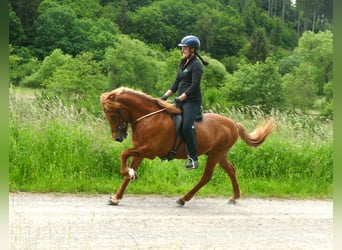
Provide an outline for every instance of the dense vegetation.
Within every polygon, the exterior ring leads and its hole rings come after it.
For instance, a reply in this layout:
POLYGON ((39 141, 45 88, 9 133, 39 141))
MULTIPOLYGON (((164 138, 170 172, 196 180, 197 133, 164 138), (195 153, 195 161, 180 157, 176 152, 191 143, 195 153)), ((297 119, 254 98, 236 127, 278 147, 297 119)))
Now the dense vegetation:
MULTIPOLYGON (((250 195, 311 196, 331 196, 332 164, 333 57, 332 0, 297 0, 295 5, 289 0, 111 0, 9 0, 9 45, 10 89, 34 88, 38 94, 31 103, 11 95, 10 110, 10 174, 11 190, 45 191, 75 191, 106 192, 121 181, 117 168, 120 153, 129 143, 128 139, 123 145, 109 143, 108 125, 103 119, 99 99, 101 93, 120 86, 132 87, 157 97, 162 95, 174 80, 181 55, 177 45, 182 37, 189 34, 197 35, 201 41, 200 54, 211 64, 204 68, 202 87, 205 111, 222 113, 249 125, 252 130, 260 118, 266 115, 273 115, 281 129, 260 149, 251 150, 242 144, 237 144, 230 157, 239 170, 240 182, 245 192, 250 195), (299 195, 294 190, 301 190, 299 195)), ((189 174, 179 169, 179 162, 162 163, 156 160, 144 162, 139 174, 150 176, 147 180, 157 186, 153 188, 145 183, 131 188, 137 192, 152 192, 160 190, 165 193, 176 193, 189 187, 199 178, 199 172, 189 174)), ((213 191, 209 186, 208 193, 226 194, 227 180, 218 170, 214 178, 213 191)))
MULTIPOLYGON (((10 100, 10 191, 48 192, 68 192, 111 193, 120 185, 122 178, 119 172, 121 151, 131 146, 130 137, 121 144, 111 140, 108 124, 103 117, 99 118, 85 110, 78 111, 74 106, 65 107, 60 100, 47 99, 36 101, 30 92, 24 92, 20 89, 11 89, 10 100)), ((332 198, 332 184, 333 179, 332 156, 332 123, 328 121, 318 121, 311 116, 288 114, 281 112, 271 112, 279 127, 260 148, 250 148, 240 140, 230 151, 229 158, 236 168, 238 180, 242 191, 242 196, 317 198, 332 198)), ((195 171, 189 171, 184 168, 184 160, 163 161, 157 158, 153 160, 144 160, 138 171, 140 179, 131 183, 126 193, 155 193, 167 195, 181 195, 190 189, 201 177, 207 156, 203 155, 199 159, 201 167, 195 171)), ((223 195, 227 197, 232 193, 231 183, 226 174, 219 167, 215 170, 212 181, 200 191, 199 195, 223 195)), ((264 116, 263 112, 254 108, 224 110, 224 114, 243 124, 251 131, 264 116)))
POLYGON ((84 0, 80 1, 58 0, 37 0, 31 1, 11 0, 9 17, 10 29, 10 84, 45 89, 47 95, 58 96, 65 101, 76 104, 78 108, 86 106, 89 110, 96 112, 93 106, 98 101, 96 97, 102 92, 123 85, 136 88, 155 96, 161 95, 173 82, 180 56, 179 50, 176 46, 182 37, 188 34, 198 35, 201 41, 201 51, 210 64, 205 70, 203 82, 204 103, 206 110, 213 106, 230 107, 257 106, 268 113, 273 108, 305 113, 312 112, 332 118, 332 72, 333 36, 331 31, 332 25, 332 1, 297 1, 297 5, 292 5, 290 0, 238 0, 183 1, 163 0, 156 1, 110 0, 84 0))

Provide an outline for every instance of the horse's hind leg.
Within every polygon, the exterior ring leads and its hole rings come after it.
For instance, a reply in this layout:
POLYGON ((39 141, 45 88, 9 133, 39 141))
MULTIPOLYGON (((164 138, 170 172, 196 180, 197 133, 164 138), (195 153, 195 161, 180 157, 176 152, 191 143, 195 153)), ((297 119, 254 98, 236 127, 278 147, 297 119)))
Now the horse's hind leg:
POLYGON ((180 198, 176 201, 178 204, 182 206, 193 197, 195 193, 199 190, 206 184, 211 180, 214 169, 217 162, 217 159, 215 159, 209 155, 207 161, 205 169, 203 174, 199 182, 186 194, 180 198))
POLYGON ((236 198, 237 200, 240 196, 240 191, 236 176, 236 172, 234 167, 229 161, 227 158, 227 156, 224 156, 219 162, 219 163, 222 168, 228 175, 231 181, 233 189, 233 196, 230 198, 229 203, 231 204, 235 204, 236 198))
MULTIPOLYGON (((125 190, 129 183, 131 179, 131 176, 127 175, 125 175, 123 181, 121 185, 117 191, 114 195, 110 197, 109 201, 110 205, 118 205, 123 196, 125 190)), ((140 165, 143 159, 142 157, 132 157, 132 161, 130 167, 131 168, 135 170, 133 171, 136 171, 140 165)))

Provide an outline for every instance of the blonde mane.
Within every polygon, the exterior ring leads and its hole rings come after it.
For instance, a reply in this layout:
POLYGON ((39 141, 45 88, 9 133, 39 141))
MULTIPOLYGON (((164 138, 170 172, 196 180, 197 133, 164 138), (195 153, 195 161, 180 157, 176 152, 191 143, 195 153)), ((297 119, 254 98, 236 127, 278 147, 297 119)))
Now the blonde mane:
MULTIPOLYGON (((120 87, 116 89, 115 89, 110 92, 102 93, 100 99, 103 104, 109 104, 114 107, 115 97, 116 97, 120 95, 128 93, 129 94, 135 95, 142 98, 152 102, 156 104, 160 107, 166 109, 167 112, 173 114, 180 114, 181 110, 177 108, 174 104, 170 103, 169 103, 158 98, 155 98, 147 94, 140 91, 137 91, 133 89, 125 87, 120 87)), ((119 107, 119 104, 115 105, 119 107)))

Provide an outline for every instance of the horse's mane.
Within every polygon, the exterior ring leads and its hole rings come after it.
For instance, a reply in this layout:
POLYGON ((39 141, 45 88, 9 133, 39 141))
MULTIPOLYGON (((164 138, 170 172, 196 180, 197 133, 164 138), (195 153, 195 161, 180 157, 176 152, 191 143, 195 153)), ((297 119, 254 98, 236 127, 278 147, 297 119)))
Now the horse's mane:
POLYGON ((167 112, 174 114, 180 114, 181 110, 177 108, 174 104, 170 103, 169 103, 158 98, 155 98, 150 95, 147 94, 140 91, 137 91, 133 89, 125 87, 120 87, 116 89, 115 89, 110 92, 102 93, 100 99, 103 104, 106 103, 112 105, 114 104, 115 100, 116 97, 122 94, 126 94, 126 93, 130 94, 135 95, 151 102, 157 104, 160 108, 165 108, 167 112))

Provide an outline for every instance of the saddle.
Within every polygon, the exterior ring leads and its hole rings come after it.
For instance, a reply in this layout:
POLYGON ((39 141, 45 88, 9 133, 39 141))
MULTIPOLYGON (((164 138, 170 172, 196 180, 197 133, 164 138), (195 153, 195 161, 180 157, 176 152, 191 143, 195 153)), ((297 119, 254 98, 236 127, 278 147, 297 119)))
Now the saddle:
MULTIPOLYGON (((182 115, 180 114, 176 114, 178 115, 172 115, 173 120, 174 124, 175 132, 176 130, 176 135, 173 147, 172 148, 166 156, 162 157, 160 157, 162 161, 163 160, 167 160, 169 161, 174 159, 180 147, 183 143, 184 141, 184 137, 181 129, 182 125, 182 115)), ((196 116, 195 121, 196 122, 201 122, 203 119, 203 114, 202 107, 200 111, 196 116)))

